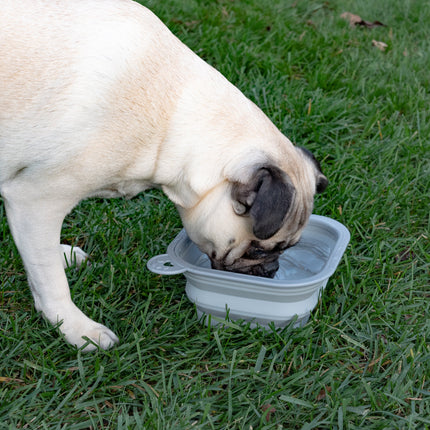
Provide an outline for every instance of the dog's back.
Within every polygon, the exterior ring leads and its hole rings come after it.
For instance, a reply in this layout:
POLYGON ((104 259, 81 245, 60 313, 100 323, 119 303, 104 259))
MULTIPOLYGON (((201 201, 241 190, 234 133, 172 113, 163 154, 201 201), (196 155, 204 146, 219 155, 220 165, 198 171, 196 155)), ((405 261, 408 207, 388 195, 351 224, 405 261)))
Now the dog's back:
MULTIPOLYGON (((25 167, 37 165, 44 168, 68 163, 92 142, 102 139, 101 128, 113 141, 112 136, 133 129, 133 120, 145 121, 142 111, 142 94, 137 93, 136 88, 145 87, 146 97, 154 96, 142 80, 151 81, 152 92, 161 94, 157 84, 160 80, 161 70, 169 70, 154 63, 160 60, 160 56, 150 54, 156 52, 160 43, 177 43, 175 38, 166 35, 170 33, 151 12, 130 0, 86 0, 82 1, 68 0, 55 1, 45 0, 7 0, 2 2, 0 10, 0 185, 25 167), (127 123, 123 125, 120 111, 128 111, 127 123), (133 105, 139 106, 133 119, 133 105), (146 64, 142 64, 141 58, 149 59, 146 64), (130 103, 128 107, 121 107, 121 103, 130 103), (107 124, 111 125, 111 129, 107 131, 107 124)), ((153 116, 162 115, 162 112, 153 112, 153 116)))

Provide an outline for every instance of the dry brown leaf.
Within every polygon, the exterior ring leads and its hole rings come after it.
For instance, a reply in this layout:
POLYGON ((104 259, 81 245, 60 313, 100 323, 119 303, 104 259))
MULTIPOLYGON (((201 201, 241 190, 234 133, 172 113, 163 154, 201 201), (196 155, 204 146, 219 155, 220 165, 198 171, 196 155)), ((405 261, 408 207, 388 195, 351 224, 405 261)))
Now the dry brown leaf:
POLYGON ((351 27, 354 27, 357 23, 362 21, 362 19, 360 16, 353 14, 349 12, 345 12, 340 15, 341 18, 346 20, 349 21, 351 27))
POLYGON ((271 418, 271 415, 276 412, 276 409, 270 404, 265 404, 261 406, 261 408, 266 414, 265 419, 266 417, 266 422, 269 422, 271 418))
POLYGON ((332 388, 331 387, 326 385, 325 388, 322 388, 319 393, 317 397, 317 401, 320 401, 324 399, 325 399, 326 395, 332 391, 332 388))
POLYGON ((351 27, 359 26, 363 26, 367 28, 373 28, 379 26, 384 26, 386 25, 379 21, 374 21, 372 22, 364 20, 359 16, 351 13, 349 12, 345 12, 340 15, 340 17, 348 21, 351 27))
POLYGON ((387 49, 388 45, 385 43, 381 41, 372 40, 372 46, 374 46, 381 51, 385 51, 387 49))
POLYGON ((405 247, 400 253, 395 256, 395 259, 396 263, 402 262, 405 261, 412 260, 416 258, 416 254, 414 252, 410 247, 405 247))
POLYGON ((384 26, 385 28, 385 24, 381 23, 383 22, 377 21, 370 22, 368 21, 363 20, 356 24, 357 25, 364 26, 368 28, 373 28, 379 26, 384 26))
POLYGON ((24 381, 20 379, 16 378, 6 377, 0 377, 0 383, 23 383, 24 381))

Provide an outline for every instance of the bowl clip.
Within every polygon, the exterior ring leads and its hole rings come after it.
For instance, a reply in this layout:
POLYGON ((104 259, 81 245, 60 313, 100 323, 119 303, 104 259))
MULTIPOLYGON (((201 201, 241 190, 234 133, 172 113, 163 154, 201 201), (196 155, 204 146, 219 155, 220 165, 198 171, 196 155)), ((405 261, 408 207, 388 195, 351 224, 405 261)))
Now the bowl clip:
POLYGON ((185 267, 172 263, 170 259, 168 254, 161 254, 151 258, 147 263, 147 266, 150 271, 157 274, 164 275, 174 275, 183 273, 187 270, 185 267))

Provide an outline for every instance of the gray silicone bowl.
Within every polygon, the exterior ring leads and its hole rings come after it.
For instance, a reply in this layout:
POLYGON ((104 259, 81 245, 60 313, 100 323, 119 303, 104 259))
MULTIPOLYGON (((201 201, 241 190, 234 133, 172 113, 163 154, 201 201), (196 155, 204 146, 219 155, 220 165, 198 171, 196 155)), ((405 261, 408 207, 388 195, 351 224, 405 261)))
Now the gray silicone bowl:
POLYGON ((198 317, 210 315, 215 318, 205 318, 205 323, 217 324, 224 319, 250 321, 253 326, 257 324, 266 328, 272 323, 276 327, 284 327, 296 318, 294 325, 304 325, 318 302, 319 297, 329 278, 335 271, 350 239, 350 234, 346 227, 335 220, 322 216, 312 215, 298 244, 284 252, 279 259, 280 267, 273 279, 222 271, 211 269, 209 260, 188 237, 183 229, 168 247, 167 253, 151 258, 146 265, 152 272, 163 275, 184 274, 186 278, 186 295, 196 305, 198 317))

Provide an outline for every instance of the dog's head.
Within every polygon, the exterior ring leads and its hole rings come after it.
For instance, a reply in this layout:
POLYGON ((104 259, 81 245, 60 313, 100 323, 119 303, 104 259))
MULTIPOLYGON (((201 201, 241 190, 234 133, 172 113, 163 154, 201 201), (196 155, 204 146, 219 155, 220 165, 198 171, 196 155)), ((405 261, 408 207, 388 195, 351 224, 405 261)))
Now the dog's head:
POLYGON ((313 209, 314 194, 324 191, 328 183, 326 177, 322 174, 320 165, 309 150, 294 147, 287 164, 269 162, 248 167, 246 175, 242 172, 237 179, 227 179, 205 194, 193 208, 180 211, 182 219, 189 236, 210 259, 214 269, 230 271, 266 277, 273 277, 278 269, 278 258, 283 251, 297 243, 313 209))

